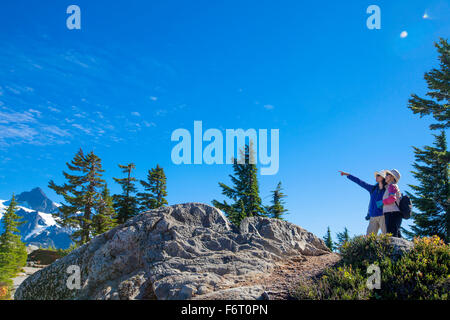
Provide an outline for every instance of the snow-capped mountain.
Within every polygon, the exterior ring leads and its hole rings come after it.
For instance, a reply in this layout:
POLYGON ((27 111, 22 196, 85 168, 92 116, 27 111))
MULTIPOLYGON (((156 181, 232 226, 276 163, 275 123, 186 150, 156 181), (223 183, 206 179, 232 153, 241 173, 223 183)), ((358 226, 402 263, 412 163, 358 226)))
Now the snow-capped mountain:
MULTIPOLYGON (((51 246, 56 248, 60 248, 64 249, 69 247, 72 242, 70 238, 72 230, 58 226, 56 221, 52 214, 55 213, 59 205, 48 198, 41 188, 35 188, 27 192, 23 192, 15 197, 18 204, 16 213, 23 218, 26 223, 22 224, 19 228, 22 239, 27 245, 30 244, 38 246, 47 247, 51 246)), ((0 220, 10 201, 11 200, 0 200, 0 220)), ((0 221, 0 233, 4 229, 0 221)))

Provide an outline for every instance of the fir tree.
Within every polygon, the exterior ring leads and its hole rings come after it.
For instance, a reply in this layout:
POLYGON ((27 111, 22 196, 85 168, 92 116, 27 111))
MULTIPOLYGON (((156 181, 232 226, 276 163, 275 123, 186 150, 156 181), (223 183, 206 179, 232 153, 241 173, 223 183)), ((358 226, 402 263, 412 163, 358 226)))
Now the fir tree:
POLYGON ((235 202, 229 205, 226 201, 222 202, 215 200, 212 201, 213 205, 225 212, 225 213, 232 223, 239 225, 243 218, 251 216, 259 216, 264 215, 264 209, 261 203, 261 199, 259 195, 259 189, 257 177, 257 168, 254 156, 253 144, 251 141, 250 144, 245 146, 244 150, 240 150, 240 159, 233 159, 233 167, 234 175, 229 175, 234 186, 230 187, 223 183, 219 183, 223 194, 235 202))
POLYGON ((281 182, 279 182, 275 190, 272 191, 272 199, 271 201, 272 205, 266 207, 267 216, 278 219, 283 219, 283 216, 288 210, 284 208, 285 203, 284 198, 287 196, 282 192, 283 190, 281 184, 281 182))
POLYGON ((101 159, 91 151, 88 155, 85 155, 81 148, 70 163, 65 163, 70 171, 82 173, 80 175, 70 174, 63 171, 64 177, 69 181, 61 186, 56 185, 52 179, 49 183, 49 188, 53 189, 57 194, 63 196, 65 201, 54 216, 58 218, 58 224, 64 227, 70 227, 76 229, 72 235, 72 240, 78 245, 82 245, 90 240, 94 232, 94 228, 92 220, 101 203, 101 189, 104 185, 104 180, 101 178, 104 171, 102 168, 101 159))
POLYGON ((93 218, 94 235, 98 235, 103 233, 113 228, 118 224, 115 218, 116 214, 113 205, 113 201, 106 183, 102 193, 102 198, 99 204, 98 212, 93 218))
POLYGON ((114 209, 116 210, 118 223, 121 224, 125 222, 132 217, 134 217, 138 212, 138 202, 135 194, 137 190, 135 186, 136 178, 132 177, 132 172, 135 168, 135 164, 131 163, 126 165, 119 165, 119 167, 126 176, 125 178, 113 178, 115 182, 121 185, 122 189, 122 194, 116 195, 113 196, 114 204, 114 209))
POLYGON ((419 181, 419 185, 408 185, 414 193, 408 193, 414 206, 418 211, 412 214, 415 224, 411 226, 411 231, 403 230, 409 236, 428 236, 437 235, 443 239, 448 243, 450 242, 450 207, 449 203, 450 195, 449 170, 450 153, 447 150, 447 145, 445 132, 443 131, 438 135, 434 135, 435 141, 433 146, 426 146, 422 149, 414 147, 416 161, 413 165, 414 169, 412 172, 415 178, 419 181))
POLYGON ((336 234, 337 238, 336 247, 340 247, 345 243, 349 241, 350 239, 349 233, 347 227, 345 227, 343 231, 336 234))
MULTIPOLYGON (((422 149, 414 147, 416 161, 413 166, 415 170, 412 173, 419 182, 419 185, 410 185, 414 194, 408 193, 417 212, 413 212, 413 217, 415 222, 410 231, 403 229, 408 236, 426 236, 436 234, 449 242, 450 225, 449 208, 449 163, 450 157, 447 148, 445 132, 444 129, 439 135, 435 135, 435 141, 434 146, 426 146, 422 149)), ((450 128, 450 110, 449 106, 450 90, 450 46, 446 40, 442 38, 435 45, 439 54, 439 69, 435 68, 424 75, 429 90, 426 95, 432 99, 425 99, 413 94, 407 106, 416 114, 423 115, 432 115, 437 122, 429 126, 431 130, 450 128)))
POLYGON ((432 129, 446 129, 450 127, 450 109, 449 105, 450 97, 450 46, 446 39, 441 38, 435 45, 439 54, 440 68, 438 69, 434 68, 429 72, 425 73, 424 79, 425 77, 429 91, 426 95, 432 99, 421 98, 414 93, 410 99, 408 107, 416 114, 422 116, 431 114, 437 122, 429 126, 432 129))
POLYGON ((12 285, 12 279, 26 264, 27 257, 26 246, 21 240, 18 227, 26 222, 21 220, 22 218, 16 214, 17 209, 17 205, 14 194, 10 203, 1 220, 2 225, 4 230, 0 237, 0 290, 3 290, 0 294, 0 299, 8 298, 10 290, 10 286, 12 285))
POLYGON ((332 251, 334 251, 335 247, 334 244, 331 234, 330 227, 327 228, 327 232, 326 234, 323 238, 327 247, 332 251))
POLYGON ((138 198, 141 206, 140 209, 143 210, 149 210, 158 208, 168 204, 168 203, 165 197, 167 196, 166 185, 166 177, 163 168, 157 165, 155 169, 148 170, 147 181, 141 180, 140 182, 146 192, 138 193, 138 198))

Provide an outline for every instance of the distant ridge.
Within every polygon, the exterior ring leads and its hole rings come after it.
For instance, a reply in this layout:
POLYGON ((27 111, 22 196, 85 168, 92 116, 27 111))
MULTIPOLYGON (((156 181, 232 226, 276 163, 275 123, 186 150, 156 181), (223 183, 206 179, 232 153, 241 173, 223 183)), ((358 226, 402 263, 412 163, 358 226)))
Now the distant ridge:
MULTIPOLYGON (((58 226, 56 221, 52 214, 57 212, 58 208, 58 204, 49 199, 41 188, 37 187, 29 191, 22 192, 15 197, 18 204, 17 214, 22 217, 25 222, 19 229, 23 241, 28 245, 34 245, 44 247, 52 247, 64 249, 69 247, 72 243, 70 236, 73 232, 71 229, 58 226)), ((0 219, 9 204, 11 200, 0 200, 0 219)), ((0 233, 4 228, 0 222, 0 233)))

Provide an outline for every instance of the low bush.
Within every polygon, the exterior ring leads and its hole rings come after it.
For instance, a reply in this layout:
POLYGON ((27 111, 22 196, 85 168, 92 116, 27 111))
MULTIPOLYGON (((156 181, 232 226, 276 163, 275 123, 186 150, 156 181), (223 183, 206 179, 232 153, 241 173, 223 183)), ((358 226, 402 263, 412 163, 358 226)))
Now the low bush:
POLYGON ((438 299, 449 300, 450 276, 450 247, 436 236, 428 238, 416 238, 412 249, 398 258, 392 259, 393 249, 389 242, 389 236, 384 235, 380 236, 373 235, 366 237, 357 237, 346 243, 340 248, 342 259, 338 265, 329 268, 319 277, 299 286, 294 294, 297 299, 357 299, 361 300, 376 299, 400 299, 405 300, 438 299), (381 289, 369 289, 366 283, 369 276, 367 269, 372 263, 380 267, 381 289))

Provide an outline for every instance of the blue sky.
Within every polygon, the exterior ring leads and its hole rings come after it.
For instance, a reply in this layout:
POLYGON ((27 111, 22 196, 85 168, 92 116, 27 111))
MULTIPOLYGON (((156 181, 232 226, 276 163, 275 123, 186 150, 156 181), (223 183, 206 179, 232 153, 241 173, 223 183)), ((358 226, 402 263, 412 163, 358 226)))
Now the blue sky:
POLYGON ((433 42, 450 35, 450 2, 440 0, 416 1, 322 1, 318 2, 278 1, 51 1, 28 2, 19 0, 0 4, 0 199, 39 185, 52 199, 60 200, 47 186, 49 179, 63 183, 61 171, 79 148, 93 150, 102 158, 107 180, 113 192, 121 191, 111 178, 121 175, 117 164, 136 163, 136 177, 144 178, 147 170, 159 163, 166 171, 170 204, 193 201, 210 203, 212 199, 222 199, 218 182, 229 182, 230 165, 173 165, 170 154, 175 143, 170 141, 171 132, 179 127, 193 131, 193 120, 201 120, 205 129, 259 128, 280 130, 280 170, 275 176, 260 176, 260 191, 265 204, 278 181, 282 181, 287 195, 288 220, 322 236, 329 225, 334 233, 347 226, 352 234, 365 233, 368 193, 338 175, 337 170, 345 170, 371 182, 375 169, 396 168, 403 174, 399 187, 403 190, 414 181, 410 173, 414 158, 411 146, 422 146, 433 142, 428 127, 431 119, 415 117, 406 106, 411 93, 424 94, 426 90, 423 73, 438 65, 433 42), (67 30, 66 25, 66 9, 71 3, 81 7, 81 30, 67 30), (366 7, 376 3, 381 9, 381 30, 369 30, 366 26, 366 7), (407 31, 408 37, 400 38, 402 31, 407 31))

